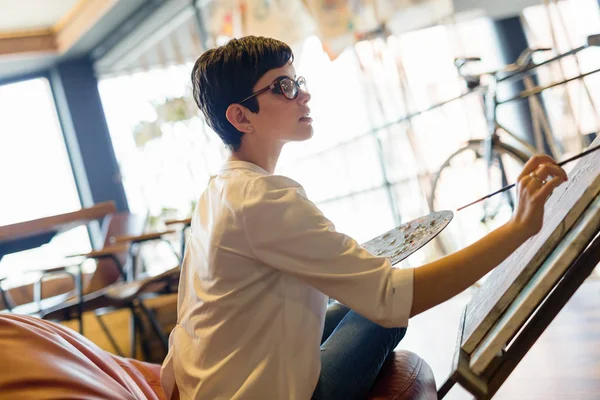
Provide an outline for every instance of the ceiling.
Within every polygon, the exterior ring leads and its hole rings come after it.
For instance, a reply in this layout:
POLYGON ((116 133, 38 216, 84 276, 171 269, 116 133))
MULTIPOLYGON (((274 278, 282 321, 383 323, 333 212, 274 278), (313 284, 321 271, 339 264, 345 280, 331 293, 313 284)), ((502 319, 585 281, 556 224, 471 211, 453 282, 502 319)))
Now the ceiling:
MULTIPOLYGON (((141 69, 154 65, 162 65, 192 60, 202 51, 203 43, 199 42, 196 24, 190 0, 0 0, 0 82, 47 69, 60 60, 89 53, 95 62, 96 71, 101 76, 141 69), (107 37, 111 36, 118 37, 107 47, 107 37)), ((517 14, 526 6, 538 4, 540 0, 446 0, 455 16, 464 13, 499 18, 517 14)), ((417 4, 423 4, 420 8, 416 6, 402 12, 402 26, 412 26, 407 19, 416 20, 416 12, 440 0, 410 0, 417 4)), ((195 0, 203 8, 209 4, 220 4, 221 0, 195 0)))
POLYGON ((0 0, 0 81, 9 81, 16 77, 38 72, 49 68, 58 61, 87 53, 96 46, 140 7, 146 3, 157 3, 157 0, 0 0))
POLYGON ((164 66, 184 63, 195 60, 203 51, 204 45, 200 37, 194 11, 189 0, 169 0, 152 14, 136 25, 136 29, 123 39, 109 51, 99 56, 96 51, 91 54, 96 61, 95 66, 96 72, 100 76, 128 73, 141 70, 146 70, 155 66, 164 66))
POLYGON ((80 0, 0 0, 0 28, 0 32, 6 32, 26 30, 30 30, 47 29, 59 23, 63 17, 67 17, 70 12, 75 9, 80 0))

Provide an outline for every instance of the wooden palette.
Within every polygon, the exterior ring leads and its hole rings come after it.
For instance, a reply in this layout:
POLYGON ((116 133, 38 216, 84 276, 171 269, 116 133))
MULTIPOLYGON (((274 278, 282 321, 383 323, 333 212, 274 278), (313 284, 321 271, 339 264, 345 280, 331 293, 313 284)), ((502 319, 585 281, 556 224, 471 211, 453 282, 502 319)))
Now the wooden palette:
POLYGON ((361 245, 373 254, 377 256, 387 257, 392 265, 396 264, 403 260, 422 247, 435 237, 446 227, 453 217, 453 212, 449 211, 442 211, 432 213, 428 215, 403 224, 361 245))
MULTIPOLYGON (((600 152, 594 152, 580 159, 569 174, 569 181, 556 188, 545 207, 544 226, 540 232, 526 242, 493 271, 467 305, 462 342, 462 350, 469 354, 473 352, 490 329, 524 288, 538 269, 583 213, 600 191, 600 152)), ((591 146, 600 144, 599 136, 591 146)))

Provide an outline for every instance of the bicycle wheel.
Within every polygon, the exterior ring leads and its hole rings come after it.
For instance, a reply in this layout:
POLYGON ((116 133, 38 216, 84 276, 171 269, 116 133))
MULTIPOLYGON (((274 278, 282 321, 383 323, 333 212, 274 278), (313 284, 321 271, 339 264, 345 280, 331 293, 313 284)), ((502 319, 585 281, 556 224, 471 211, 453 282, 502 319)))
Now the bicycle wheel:
MULTIPOLYGON (((509 145, 499 142, 494 143, 492 149, 492 163, 489 167, 485 157, 485 140, 473 140, 451 155, 441 167, 433 182, 429 204, 431 211, 454 210, 516 181, 518 176, 529 157, 521 151, 509 145)), ((502 194, 499 194, 485 201, 478 203, 456 213, 453 221, 438 238, 437 244, 445 255, 471 244, 510 219, 516 203, 516 190, 512 189, 502 194)))

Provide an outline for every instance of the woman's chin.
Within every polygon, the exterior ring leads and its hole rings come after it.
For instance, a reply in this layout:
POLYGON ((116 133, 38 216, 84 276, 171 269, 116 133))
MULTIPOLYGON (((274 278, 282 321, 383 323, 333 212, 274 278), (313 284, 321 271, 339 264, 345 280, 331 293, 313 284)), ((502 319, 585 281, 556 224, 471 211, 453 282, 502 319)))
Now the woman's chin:
POLYGON ((302 127, 302 129, 297 129, 294 133, 287 135, 286 136, 282 138, 284 142, 298 142, 305 141, 309 139, 313 136, 313 130, 312 126, 308 125, 309 126, 302 127))
POLYGON ((298 137, 297 141, 302 141, 310 139, 313 136, 314 130, 312 126, 313 125, 308 125, 298 133, 297 137, 298 137))

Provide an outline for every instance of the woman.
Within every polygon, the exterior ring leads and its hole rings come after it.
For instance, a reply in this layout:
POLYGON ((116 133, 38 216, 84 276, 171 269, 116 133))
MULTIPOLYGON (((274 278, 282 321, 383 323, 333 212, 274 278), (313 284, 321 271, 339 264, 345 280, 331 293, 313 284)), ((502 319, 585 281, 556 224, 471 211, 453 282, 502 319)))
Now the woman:
POLYGON ((170 351, 163 365, 162 382, 167 396, 188 399, 358 399, 366 396, 384 361, 404 335, 410 318, 452 297, 475 283, 541 229, 544 205, 553 189, 567 179, 565 172, 548 156, 534 156, 525 166, 518 180, 518 206, 509 222, 467 248, 416 269, 393 269, 386 258, 373 256, 351 238, 339 232, 307 198, 301 185, 285 176, 273 175, 281 150, 287 142, 308 140, 312 135, 309 101, 304 79, 296 76, 291 48, 277 40, 259 37, 245 37, 204 53, 193 66, 192 79, 195 100, 209 124, 233 153, 219 174, 213 177, 199 200, 192 221, 192 231, 182 266, 178 303, 178 323, 170 338, 170 351), (340 302, 327 307, 328 296, 340 302))

